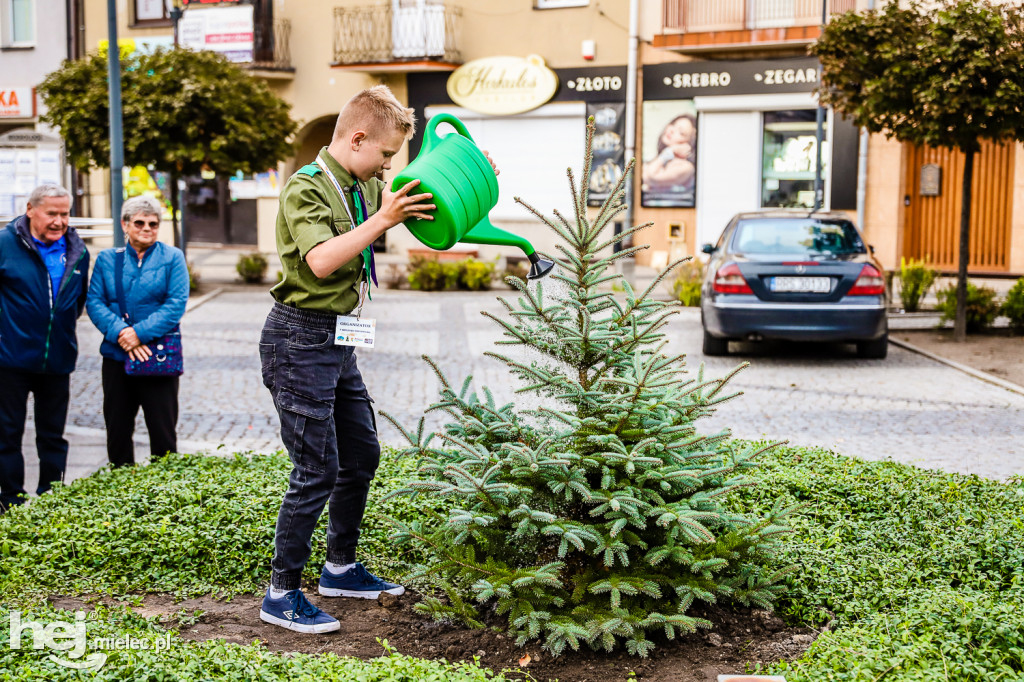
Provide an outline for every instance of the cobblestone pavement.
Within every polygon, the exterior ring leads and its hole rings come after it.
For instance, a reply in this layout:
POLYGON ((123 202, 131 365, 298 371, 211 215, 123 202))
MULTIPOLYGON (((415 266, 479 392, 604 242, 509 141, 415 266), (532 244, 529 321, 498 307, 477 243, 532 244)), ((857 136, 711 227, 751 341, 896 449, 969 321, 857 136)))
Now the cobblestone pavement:
MULTIPOLYGON (((704 360, 709 377, 721 376, 741 362, 751 363, 730 385, 745 394, 725 404, 701 427, 706 431, 730 427, 736 436, 781 438, 799 445, 818 445, 866 459, 891 459, 920 466, 1000 478, 1024 472, 1024 396, 992 385, 893 345, 886 360, 857 360, 851 346, 782 345, 778 346, 734 345, 734 356, 703 359, 699 353, 701 334, 698 311, 684 309, 669 326, 670 350, 687 353, 692 371, 704 360)), ((363 312, 378 319, 377 348, 359 353, 359 364, 376 405, 410 427, 436 397, 437 377, 420 357, 423 353, 435 358, 453 383, 460 384, 467 373, 474 374, 474 386, 489 386, 501 402, 512 399, 514 386, 502 363, 483 355, 500 336, 496 324, 481 315, 481 311, 504 312, 495 295, 511 296, 511 292, 429 294, 381 290, 363 312)), ((272 300, 264 290, 227 291, 187 314, 182 324, 187 370, 181 382, 179 439, 185 444, 265 451, 279 448, 278 421, 269 394, 261 383, 257 347, 260 330, 272 300)), ((72 381, 71 426, 102 429, 99 336, 85 317, 80 324, 82 355, 72 381)), ((402 442, 397 431, 379 418, 382 440, 396 444, 402 442)), ((443 415, 432 414, 427 424, 437 427, 443 415)), ((139 432, 146 433, 140 415, 139 432)))

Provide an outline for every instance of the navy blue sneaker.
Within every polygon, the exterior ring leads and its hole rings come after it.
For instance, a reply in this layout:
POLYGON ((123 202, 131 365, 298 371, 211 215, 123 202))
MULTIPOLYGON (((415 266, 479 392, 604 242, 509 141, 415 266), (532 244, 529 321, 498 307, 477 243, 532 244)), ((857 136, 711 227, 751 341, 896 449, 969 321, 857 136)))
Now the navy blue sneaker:
POLYGON ((352 568, 341 574, 334 574, 324 567, 319 582, 318 591, 320 595, 331 597, 352 597, 370 599, 375 599, 383 592, 395 595, 402 595, 406 591, 403 586, 385 581, 368 572, 361 563, 356 563, 352 568))
POLYGON ((292 630, 305 633, 321 633, 335 631, 340 629, 340 622, 308 601, 300 589, 288 591, 282 598, 272 599, 269 589, 263 601, 260 614, 261 620, 292 630))

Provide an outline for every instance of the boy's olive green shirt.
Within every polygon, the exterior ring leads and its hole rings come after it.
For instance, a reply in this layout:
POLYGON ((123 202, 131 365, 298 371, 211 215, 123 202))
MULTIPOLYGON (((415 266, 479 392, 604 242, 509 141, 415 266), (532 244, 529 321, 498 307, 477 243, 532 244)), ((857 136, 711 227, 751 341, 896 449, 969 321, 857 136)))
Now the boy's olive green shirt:
MULTIPOLYGON (((343 315, 352 312, 358 304, 359 283, 363 272, 363 258, 360 254, 324 278, 316 277, 305 261, 308 252, 319 244, 352 229, 350 216, 357 216, 352 195, 348 195, 349 214, 342 203, 343 199, 325 173, 314 163, 302 168, 289 178, 282 191, 276 225, 276 243, 282 266, 282 280, 270 290, 272 295, 279 303, 301 309, 343 315)), ((379 209, 383 184, 380 180, 373 179, 359 185, 366 203, 369 217, 379 209)), ((356 180, 323 147, 318 156, 330 170, 343 188, 352 186, 356 180)))

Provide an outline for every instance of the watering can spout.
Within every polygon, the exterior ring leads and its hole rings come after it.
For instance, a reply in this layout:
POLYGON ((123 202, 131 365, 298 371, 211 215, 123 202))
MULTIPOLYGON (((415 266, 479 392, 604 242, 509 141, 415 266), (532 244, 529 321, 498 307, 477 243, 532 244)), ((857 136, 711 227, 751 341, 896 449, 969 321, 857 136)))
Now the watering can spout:
POLYGON ((527 256, 532 264, 527 279, 538 279, 548 274, 554 266, 553 262, 539 257, 530 243, 524 238, 496 227, 485 217, 459 240, 463 243, 512 246, 521 249, 527 256))
POLYGON ((539 279, 547 275, 553 268, 554 264, 552 261, 540 258, 535 252, 527 255, 531 262, 531 267, 527 277, 530 280, 534 280, 539 279))

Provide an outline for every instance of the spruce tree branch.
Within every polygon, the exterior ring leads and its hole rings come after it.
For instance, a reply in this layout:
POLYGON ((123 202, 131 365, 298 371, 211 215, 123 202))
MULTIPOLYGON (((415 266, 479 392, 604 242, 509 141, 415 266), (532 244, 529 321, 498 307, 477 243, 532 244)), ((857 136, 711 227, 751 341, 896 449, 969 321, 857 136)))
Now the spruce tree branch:
POLYGON ((652 221, 629 228, 607 240, 594 248, 594 251, 599 252, 612 245, 617 242, 622 241, 631 236, 654 225, 654 222, 652 221))

